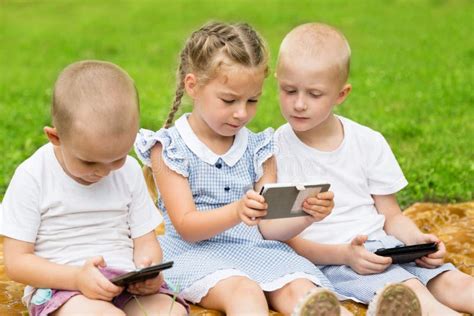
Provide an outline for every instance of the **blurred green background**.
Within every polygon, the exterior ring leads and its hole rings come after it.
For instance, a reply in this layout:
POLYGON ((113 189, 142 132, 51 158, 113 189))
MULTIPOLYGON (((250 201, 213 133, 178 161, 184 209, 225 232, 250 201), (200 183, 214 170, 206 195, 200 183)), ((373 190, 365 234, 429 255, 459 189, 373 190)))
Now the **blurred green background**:
MULTIPOLYGON (((51 88, 60 70, 71 62, 83 59, 102 59, 116 63, 128 71, 135 80, 140 92, 143 127, 157 129, 162 126, 174 93, 178 52, 189 34, 210 19, 234 22, 245 21, 254 26, 267 41, 271 52, 271 66, 273 70, 278 47, 285 33, 298 24, 311 21, 326 22, 339 28, 349 40, 353 53, 350 80, 354 91, 337 112, 383 133, 392 147, 410 184, 398 196, 403 207, 417 201, 453 202, 473 199, 474 177, 474 94, 473 90, 474 72, 474 2, 469 0, 444 1, 440 0, 425 1, 379 0, 355 1, 330 0, 324 1, 233 0, 205 1, 0 1, 0 135, 1 141, 0 200, 4 193, 17 165, 47 141, 42 131, 43 126, 50 124, 49 111, 51 88)), ((257 131, 270 126, 276 128, 284 122, 279 112, 275 78, 268 76, 257 115, 248 127, 257 131)), ((188 104, 183 111, 191 109, 188 104)))

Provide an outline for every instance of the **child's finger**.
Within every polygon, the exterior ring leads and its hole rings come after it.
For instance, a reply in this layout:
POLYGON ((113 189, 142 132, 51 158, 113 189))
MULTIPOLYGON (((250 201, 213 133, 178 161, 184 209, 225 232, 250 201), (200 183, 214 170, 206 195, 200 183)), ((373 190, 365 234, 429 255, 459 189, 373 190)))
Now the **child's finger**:
POLYGON ((437 267, 443 264, 445 262, 442 259, 438 258, 435 259, 429 258, 427 256, 423 256, 425 257, 420 258, 423 262, 434 267, 437 267))
POLYGON ((252 209, 263 210, 267 209, 267 205, 266 203, 262 203, 258 201, 254 200, 246 200, 245 202, 245 206, 248 208, 252 209))
POLYGON ((388 266, 389 265, 379 264, 373 263, 369 261, 365 261, 362 265, 363 269, 368 273, 371 274, 380 273, 384 271, 385 271, 388 266))
POLYGON ((304 201, 311 205, 323 206, 328 207, 332 205, 333 204, 332 200, 326 200, 310 197, 312 198, 308 198, 304 201))
POLYGON ((315 205, 310 205, 305 202, 303 205, 303 208, 306 212, 306 210, 310 211, 323 215, 327 216, 331 211, 331 209, 327 207, 315 205))
POLYGON ((332 191, 328 191, 326 192, 322 192, 317 194, 317 198, 320 199, 329 200, 333 200, 334 198, 334 193, 332 191))
POLYGON ((257 191, 252 190, 248 190, 246 193, 246 197, 249 199, 257 201, 261 203, 264 203, 265 201, 264 197, 256 192, 257 191))
POLYGON ((426 263, 424 260, 420 259, 416 259, 415 262, 417 265, 428 269, 432 269, 436 268, 436 266, 426 263))
POLYGON ((251 218, 246 216, 242 216, 241 219, 245 224, 249 226, 254 226, 259 224, 260 220, 259 218, 251 218))
POLYGON ((253 218, 258 218, 263 217, 267 215, 267 211, 265 210, 256 210, 250 209, 245 212, 245 216, 246 216, 252 219, 253 218))
POLYGON ((367 251, 366 259, 371 262, 376 264, 385 265, 389 266, 392 262, 392 260, 390 257, 386 257, 377 255, 374 253, 367 251))
POLYGON ((367 235, 358 235, 351 241, 351 245, 357 246, 361 246, 367 241, 368 237, 367 235))
POLYGON ((104 291, 114 296, 118 295, 124 289, 121 287, 117 286, 104 277, 105 278, 101 279, 98 283, 98 286, 104 291))

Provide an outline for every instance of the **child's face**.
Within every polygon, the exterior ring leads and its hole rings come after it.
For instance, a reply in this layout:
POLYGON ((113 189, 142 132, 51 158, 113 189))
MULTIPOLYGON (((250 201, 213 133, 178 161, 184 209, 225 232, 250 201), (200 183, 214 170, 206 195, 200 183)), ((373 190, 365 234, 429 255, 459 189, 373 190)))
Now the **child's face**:
POLYGON ((256 114, 257 104, 262 91, 265 74, 263 70, 259 68, 249 68, 235 65, 231 68, 226 66, 222 66, 217 77, 202 86, 198 86, 197 81, 192 82, 193 77, 187 77, 187 91, 194 101, 193 115, 199 120, 204 123, 215 133, 221 136, 233 136, 253 118, 256 114))
POLYGON ((277 72, 277 78, 279 90, 280 107, 283 115, 295 131, 304 132, 317 127, 325 122, 331 116, 333 107, 343 101, 340 97, 340 93, 342 89, 337 66, 328 67, 308 58, 295 58, 292 60, 281 60, 277 72))
POLYGON ((128 153, 132 147, 135 137, 135 133, 124 133, 123 135, 105 140, 95 136, 87 137, 87 134, 82 137, 72 136, 65 140, 60 141, 59 146, 55 146, 55 153, 58 160, 65 172, 72 178, 79 183, 87 185, 98 182, 112 171, 121 168, 124 164, 128 153))

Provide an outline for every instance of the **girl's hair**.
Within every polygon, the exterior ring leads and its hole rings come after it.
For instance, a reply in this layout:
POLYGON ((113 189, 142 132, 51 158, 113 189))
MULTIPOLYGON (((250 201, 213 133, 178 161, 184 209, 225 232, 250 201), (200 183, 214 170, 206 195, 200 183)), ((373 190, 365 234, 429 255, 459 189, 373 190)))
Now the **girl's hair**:
MULTIPOLYGON (((186 42, 180 54, 179 66, 177 72, 177 83, 175 95, 173 103, 164 126, 166 128, 170 127, 173 121, 175 114, 178 110, 185 90, 184 81, 186 74, 191 73, 195 74, 198 79, 198 83, 202 85, 211 80, 214 79, 220 66, 227 60, 233 64, 248 67, 262 67, 266 76, 268 73, 268 55, 265 43, 255 30, 249 25, 245 23, 230 24, 219 22, 211 22, 203 26, 198 30, 192 33, 186 42)), ((155 200, 157 197, 153 175, 149 167, 145 167, 144 172, 149 190, 155 200)))
POLYGON ((196 75, 200 84, 204 84, 215 77, 219 67, 226 59, 234 64, 249 67, 263 67, 266 75, 268 72, 267 62, 268 58, 266 46, 261 38, 251 26, 245 23, 229 24, 218 22, 212 22, 203 26, 192 34, 186 42, 180 54, 179 66, 177 72, 177 83, 174 101, 164 126, 166 128, 170 127, 181 102, 184 92, 184 81, 186 74, 191 73, 196 75))

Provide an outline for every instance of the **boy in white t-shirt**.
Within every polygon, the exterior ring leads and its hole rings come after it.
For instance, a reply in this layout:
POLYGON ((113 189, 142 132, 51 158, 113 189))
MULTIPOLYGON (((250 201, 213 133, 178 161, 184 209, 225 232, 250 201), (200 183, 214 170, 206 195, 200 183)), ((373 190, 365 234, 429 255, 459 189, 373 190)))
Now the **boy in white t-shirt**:
POLYGON ((398 299, 382 301, 394 291, 407 297, 414 292, 419 300, 423 314, 440 315, 455 314, 454 310, 474 313, 474 279, 455 269, 452 264, 442 264, 446 246, 436 236, 422 233, 411 220, 403 215, 394 194, 405 187, 407 182, 388 144, 380 133, 345 118, 333 114, 333 108, 344 101, 351 90, 351 85, 347 83, 350 59, 350 49, 347 41, 338 30, 323 24, 311 23, 296 27, 285 38, 281 44, 276 74, 278 80, 281 110, 288 123, 280 127, 275 134, 277 150, 278 182, 328 182, 335 194, 335 207, 331 215, 319 222, 315 222, 298 237, 288 242, 296 251, 319 265, 339 293, 365 303, 374 302, 369 308, 370 313, 386 308, 385 315, 391 315, 391 307, 398 312, 405 310, 411 315, 421 314, 417 300, 398 299), (392 265, 390 258, 378 256, 373 253, 376 249, 425 243, 437 242, 439 250, 410 264, 392 265), (389 281, 398 284, 384 288, 389 281), (384 292, 374 299, 375 291, 384 292))
POLYGON ((109 279, 141 266, 160 263, 162 259, 161 249, 153 231, 163 220, 148 194, 140 166, 135 159, 127 155, 133 145, 139 124, 139 109, 138 96, 132 79, 120 68, 110 63, 98 61, 83 61, 67 66, 55 83, 52 104, 53 127, 45 127, 44 131, 50 142, 40 148, 17 168, 5 195, 0 212, 0 234, 4 236, 4 261, 7 275, 15 281, 26 284, 24 300, 31 315, 65 315, 78 314, 143 315, 143 309, 151 314, 168 313, 172 307, 172 315, 186 314, 186 308, 180 304, 173 304, 173 294, 165 285, 161 274, 152 279, 130 285, 127 289, 114 285, 109 279))

